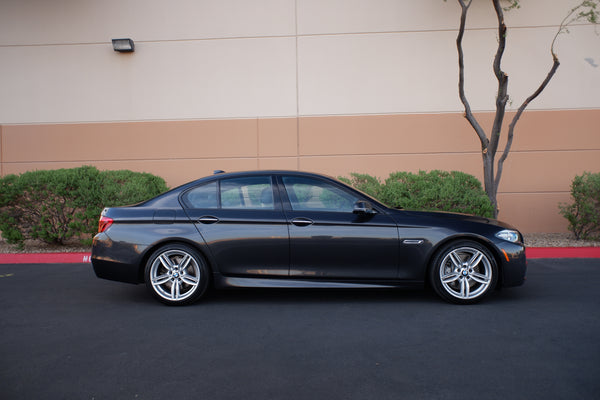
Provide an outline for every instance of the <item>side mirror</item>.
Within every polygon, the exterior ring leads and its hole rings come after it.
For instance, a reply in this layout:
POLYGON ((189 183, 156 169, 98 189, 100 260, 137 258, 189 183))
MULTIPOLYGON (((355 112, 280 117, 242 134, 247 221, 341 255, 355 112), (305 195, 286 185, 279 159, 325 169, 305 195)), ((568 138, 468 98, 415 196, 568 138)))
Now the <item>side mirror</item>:
POLYGON ((367 201, 359 200, 354 205, 353 212, 354 214, 365 215, 373 215, 377 213, 377 211, 372 207, 371 203, 367 201))

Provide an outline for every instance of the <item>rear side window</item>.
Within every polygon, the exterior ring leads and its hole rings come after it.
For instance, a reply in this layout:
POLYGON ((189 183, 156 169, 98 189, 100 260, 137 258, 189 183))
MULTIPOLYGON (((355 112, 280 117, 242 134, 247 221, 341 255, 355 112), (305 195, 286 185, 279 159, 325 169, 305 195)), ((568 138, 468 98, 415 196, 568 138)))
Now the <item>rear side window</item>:
POLYGON ((220 181, 216 181, 196 187, 188 191, 183 195, 182 200, 184 204, 187 208, 200 209, 274 209, 273 189, 270 176, 261 176, 259 177, 249 177, 226 179, 220 181))
POLYGON ((222 180, 220 186, 220 192, 221 208, 226 209, 274 209, 273 190, 270 176, 235 178, 222 180))

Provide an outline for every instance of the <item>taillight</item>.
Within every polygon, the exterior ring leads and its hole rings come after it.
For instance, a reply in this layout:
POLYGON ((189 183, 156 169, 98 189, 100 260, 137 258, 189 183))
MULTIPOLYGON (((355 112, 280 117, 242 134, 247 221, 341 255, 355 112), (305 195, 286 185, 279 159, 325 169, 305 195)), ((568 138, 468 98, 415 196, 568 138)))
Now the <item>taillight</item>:
POLYGON ((104 232, 105 231, 112 225, 113 221, 113 219, 105 216, 101 216, 99 222, 98 229, 98 233, 104 232))

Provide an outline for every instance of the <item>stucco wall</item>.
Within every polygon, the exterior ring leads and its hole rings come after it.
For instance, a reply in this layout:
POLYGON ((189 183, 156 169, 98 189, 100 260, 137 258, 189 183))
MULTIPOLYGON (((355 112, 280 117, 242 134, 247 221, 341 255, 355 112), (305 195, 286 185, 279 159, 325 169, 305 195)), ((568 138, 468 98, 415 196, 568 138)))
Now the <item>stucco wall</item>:
MULTIPOLYGON (((128 168, 160 174, 173 186, 217 169, 229 170, 279 168, 311 170, 336 175, 365 171, 383 177, 396 170, 460 169, 481 178, 480 144, 464 118, 457 94, 456 32, 460 7, 453 0, 202 0, 198 1, 120 0, 86 1, 3 0, 0 6, 0 174, 17 173, 32 169, 70 167, 89 163, 102 168, 128 168), (131 37, 137 45, 132 55, 113 52, 110 38, 131 37)), ((600 41, 592 25, 580 24, 559 38, 557 50, 562 63, 553 81, 522 118, 500 189, 500 216, 527 231, 564 231, 567 223, 558 215, 558 202, 567 201, 570 181, 577 173, 600 170, 600 41)), ((506 15, 509 27, 508 44, 503 66, 510 78, 511 109, 516 109, 544 77, 551 64, 549 46, 558 24, 576 1, 528 0, 506 15)), ((467 77, 466 88, 472 106, 486 129, 490 129, 496 83, 490 67, 497 41, 494 14, 489 2, 473 2, 465 40, 467 77)))

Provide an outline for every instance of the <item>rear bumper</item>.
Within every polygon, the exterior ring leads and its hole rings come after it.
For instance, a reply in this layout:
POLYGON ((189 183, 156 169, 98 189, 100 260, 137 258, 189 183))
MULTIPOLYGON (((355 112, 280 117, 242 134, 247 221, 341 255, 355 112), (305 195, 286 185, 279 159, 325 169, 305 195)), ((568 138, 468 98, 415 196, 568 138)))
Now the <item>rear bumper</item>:
POLYGON ((99 233, 94 238, 91 257, 91 261, 95 274, 99 278, 135 284, 143 282, 143 272, 140 265, 143 251, 148 247, 142 245, 126 244, 119 242, 112 241, 106 233, 99 233))

